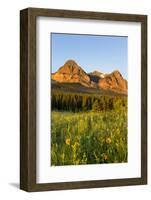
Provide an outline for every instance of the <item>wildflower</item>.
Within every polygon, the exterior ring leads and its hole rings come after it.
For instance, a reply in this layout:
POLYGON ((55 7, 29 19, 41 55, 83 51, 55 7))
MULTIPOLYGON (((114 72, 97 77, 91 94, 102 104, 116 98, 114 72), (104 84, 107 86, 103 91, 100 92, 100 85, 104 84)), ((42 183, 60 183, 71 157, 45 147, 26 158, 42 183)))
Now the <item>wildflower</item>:
POLYGON ((111 143, 111 138, 109 136, 106 140, 106 143, 109 144, 111 143))
POLYGON ((70 138, 67 138, 65 142, 67 145, 70 145, 70 138))
POLYGON ((76 149, 79 145, 78 141, 77 143, 76 141, 72 146, 72 147, 75 152, 76 149))

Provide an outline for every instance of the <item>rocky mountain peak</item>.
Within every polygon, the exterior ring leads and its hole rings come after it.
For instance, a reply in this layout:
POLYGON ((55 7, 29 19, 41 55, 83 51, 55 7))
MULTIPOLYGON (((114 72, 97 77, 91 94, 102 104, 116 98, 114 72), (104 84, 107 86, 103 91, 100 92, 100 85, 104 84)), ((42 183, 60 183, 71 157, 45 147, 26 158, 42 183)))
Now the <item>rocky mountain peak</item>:
POLYGON ((63 66, 59 68, 59 69, 56 73, 52 74, 52 79, 59 82, 74 83, 80 83, 85 86, 88 87, 92 86, 91 85, 90 79, 86 72, 73 60, 68 60, 63 66))
POLYGON ((100 88, 104 88, 110 90, 122 92, 126 94, 127 94, 127 81, 126 81, 118 70, 116 70, 111 73, 106 75, 104 79, 100 79, 98 84, 100 88))
POLYGON ((119 78, 123 78, 122 74, 117 70, 116 70, 111 73, 111 74, 116 77, 119 78))
POLYGON ((77 65, 78 67, 78 65, 75 60, 71 59, 70 59, 66 61, 64 65, 72 66, 73 65, 77 65))
POLYGON ((100 78, 104 78, 106 74, 103 73, 99 71, 94 70, 96 71, 94 71, 89 73, 90 76, 92 76, 92 78, 97 78, 95 79, 100 78))
POLYGON ((73 60, 69 60, 67 61, 66 61, 64 65, 62 67, 61 66, 57 72, 58 73, 62 73, 71 75, 75 74, 79 74, 80 76, 81 73, 85 73, 86 74, 86 72, 84 72, 84 70, 73 60))

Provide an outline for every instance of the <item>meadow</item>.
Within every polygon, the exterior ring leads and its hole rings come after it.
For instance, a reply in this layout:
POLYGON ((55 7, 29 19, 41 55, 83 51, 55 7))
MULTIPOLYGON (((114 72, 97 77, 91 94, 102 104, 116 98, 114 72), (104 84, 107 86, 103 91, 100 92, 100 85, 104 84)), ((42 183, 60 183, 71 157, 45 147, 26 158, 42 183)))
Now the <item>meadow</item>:
MULTIPOLYGON (((90 107, 90 109, 86 109, 85 107, 81 110, 64 109, 63 111, 61 106, 60 110, 55 108, 52 112, 51 119, 51 166, 73 165, 88 164, 111 163, 118 163, 127 162, 127 141, 128 137, 127 132, 127 97, 121 98, 112 99, 112 101, 108 97, 106 102, 111 104, 103 104, 106 106, 105 108, 99 107, 101 101, 98 96, 94 101, 90 107)), ((56 104, 53 101, 52 104, 56 104)))

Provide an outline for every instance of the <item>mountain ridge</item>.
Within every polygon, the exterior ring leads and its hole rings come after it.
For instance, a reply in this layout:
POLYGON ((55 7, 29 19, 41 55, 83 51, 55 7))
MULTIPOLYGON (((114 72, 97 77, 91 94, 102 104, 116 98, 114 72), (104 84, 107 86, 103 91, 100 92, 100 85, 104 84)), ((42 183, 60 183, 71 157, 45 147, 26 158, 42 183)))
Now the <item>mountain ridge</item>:
POLYGON ((116 70, 110 73, 106 74, 95 70, 95 71, 88 73, 84 71, 82 67, 77 64, 75 60, 69 59, 71 60, 67 60, 64 65, 59 68, 56 72, 51 74, 51 79, 61 84, 68 83, 79 83, 83 86, 87 88, 93 89, 104 90, 104 91, 107 90, 115 93, 127 95, 127 80, 123 78, 123 77, 119 70, 116 70))

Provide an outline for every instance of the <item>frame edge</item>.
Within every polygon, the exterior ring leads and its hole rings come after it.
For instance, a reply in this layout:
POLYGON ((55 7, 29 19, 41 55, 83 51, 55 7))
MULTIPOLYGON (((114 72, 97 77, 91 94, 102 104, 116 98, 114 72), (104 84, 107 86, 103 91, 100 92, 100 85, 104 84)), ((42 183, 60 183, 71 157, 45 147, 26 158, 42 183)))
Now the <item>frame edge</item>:
POLYGON ((27 135, 28 129, 28 9, 23 9, 25 10, 20 11, 20 189, 28 191, 28 169, 29 171, 28 164, 28 154, 27 150, 28 146, 27 142, 28 140, 28 133, 27 135))
POLYGON ((35 20, 34 19, 31 11, 27 8, 20 11, 20 189, 27 191, 32 191, 36 183, 36 168, 35 170, 36 165, 35 160, 36 162, 36 152, 32 150, 36 148, 36 105, 36 76, 35 51, 36 46, 34 42, 35 41, 34 34, 35 28, 34 24, 35 20))

